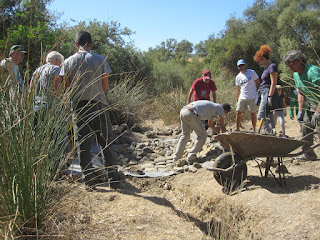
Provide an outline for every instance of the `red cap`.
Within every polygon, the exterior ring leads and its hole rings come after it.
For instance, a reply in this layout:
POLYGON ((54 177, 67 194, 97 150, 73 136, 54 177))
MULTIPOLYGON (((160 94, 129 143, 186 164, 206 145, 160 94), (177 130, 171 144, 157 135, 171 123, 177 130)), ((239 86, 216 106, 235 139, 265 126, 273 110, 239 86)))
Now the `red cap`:
POLYGON ((211 80, 211 72, 209 70, 205 70, 204 72, 203 70, 203 76, 209 76, 211 80))

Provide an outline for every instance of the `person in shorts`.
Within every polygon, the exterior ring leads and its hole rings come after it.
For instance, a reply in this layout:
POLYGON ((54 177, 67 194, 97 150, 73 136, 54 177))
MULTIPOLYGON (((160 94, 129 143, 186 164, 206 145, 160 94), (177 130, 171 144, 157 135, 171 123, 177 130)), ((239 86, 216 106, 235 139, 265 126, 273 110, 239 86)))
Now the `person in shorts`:
POLYGON ((244 60, 240 59, 237 63, 237 66, 240 72, 236 77, 235 81, 237 88, 237 103, 236 112, 237 110, 236 119, 236 131, 240 131, 241 119, 241 115, 247 108, 251 114, 252 126, 252 130, 254 131, 256 130, 257 116, 257 106, 255 102, 257 95, 257 90, 260 85, 260 80, 256 72, 252 69, 248 69, 244 60))

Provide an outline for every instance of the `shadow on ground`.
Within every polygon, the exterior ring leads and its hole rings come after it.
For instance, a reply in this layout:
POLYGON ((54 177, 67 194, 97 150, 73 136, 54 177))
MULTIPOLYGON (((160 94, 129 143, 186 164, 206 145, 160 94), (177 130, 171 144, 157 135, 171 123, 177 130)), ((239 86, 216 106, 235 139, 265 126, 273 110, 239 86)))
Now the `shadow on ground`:
POLYGON ((243 186, 245 187, 241 190, 244 191, 253 190, 258 186, 262 188, 266 189, 273 193, 281 194, 290 193, 294 193, 311 189, 315 188, 319 188, 320 182, 320 178, 311 175, 299 176, 294 176, 286 175, 285 180, 286 181, 286 185, 280 186, 277 182, 273 177, 269 177, 267 178, 259 176, 250 176, 248 179, 250 180, 243 186))

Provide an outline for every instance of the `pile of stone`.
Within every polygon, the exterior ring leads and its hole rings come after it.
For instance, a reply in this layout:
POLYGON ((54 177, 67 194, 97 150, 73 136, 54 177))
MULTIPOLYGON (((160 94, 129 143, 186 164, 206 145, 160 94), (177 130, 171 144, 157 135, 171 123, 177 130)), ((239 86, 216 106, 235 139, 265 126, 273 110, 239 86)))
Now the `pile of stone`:
MULTIPOLYGON (((137 126, 130 128, 125 124, 113 126, 113 130, 116 136, 116 137, 112 146, 118 157, 118 161, 121 169, 130 174, 145 176, 149 173, 170 173, 174 174, 186 172, 195 172, 202 167, 202 163, 214 160, 218 156, 223 153, 224 150, 219 143, 213 140, 212 133, 209 132, 207 140, 202 150, 198 155, 197 159, 190 161, 184 158, 175 163, 173 160, 173 155, 182 130, 177 127, 169 127, 164 130, 155 129, 151 131, 143 131, 141 127, 137 126)), ((186 150, 190 149, 195 140, 196 135, 192 133, 191 139, 188 143, 186 150)))

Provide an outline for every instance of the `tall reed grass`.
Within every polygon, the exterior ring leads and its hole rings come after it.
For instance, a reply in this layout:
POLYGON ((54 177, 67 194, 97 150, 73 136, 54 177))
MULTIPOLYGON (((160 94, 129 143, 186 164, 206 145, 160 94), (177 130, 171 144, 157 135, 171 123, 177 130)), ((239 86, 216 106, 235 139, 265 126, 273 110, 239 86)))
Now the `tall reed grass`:
POLYGON ((135 123, 140 121, 144 114, 144 112, 148 107, 149 95, 148 97, 147 89, 148 87, 146 81, 142 80, 133 82, 134 77, 130 77, 130 74, 122 74, 124 77, 117 82, 111 82, 110 87, 106 94, 107 99, 111 106, 110 112, 111 118, 116 124, 127 123, 128 125, 132 125, 135 123))
POLYGON ((175 88, 177 89, 173 89, 170 93, 163 93, 159 95, 155 98, 154 105, 155 113, 162 119, 165 124, 173 124, 181 122, 179 117, 181 108, 187 104, 187 96, 188 95, 183 92, 182 88, 175 88))
POLYGON ((33 235, 37 236, 41 235, 39 231, 41 224, 46 216, 49 206, 56 201, 55 182, 59 170, 68 156, 66 156, 66 148, 68 145, 68 133, 70 129, 68 122, 71 117, 71 113, 67 104, 63 104, 58 101, 55 103, 47 106, 39 111, 34 111, 34 86, 25 85, 23 93, 7 88, 2 88, 0 92, 0 159, 1 163, 0 174, 0 239, 13 238, 17 236, 33 235))

